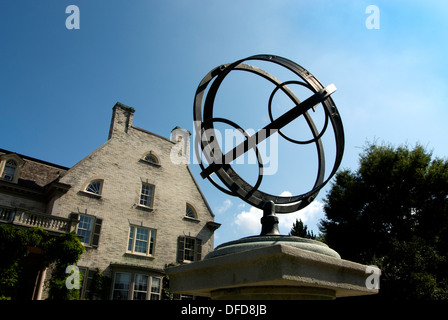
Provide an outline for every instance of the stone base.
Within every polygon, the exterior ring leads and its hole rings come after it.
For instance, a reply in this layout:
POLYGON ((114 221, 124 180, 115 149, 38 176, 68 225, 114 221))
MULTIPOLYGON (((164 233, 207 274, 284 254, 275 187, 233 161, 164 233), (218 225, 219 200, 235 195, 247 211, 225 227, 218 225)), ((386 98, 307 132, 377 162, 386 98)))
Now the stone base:
MULTIPOLYGON (((202 261, 169 268, 166 270, 170 280, 170 288, 172 292, 207 297, 214 299, 236 300, 241 299, 251 300, 274 299, 286 300, 297 299, 333 299, 341 297, 367 295, 379 293, 377 289, 367 289, 366 280, 372 273, 366 273, 367 266, 345 260, 338 257, 311 251, 299 248, 279 242, 279 244, 265 243, 267 245, 241 251, 227 248, 225 254, 212 254, 202 261)), ((223 247, 232 247, 232 243, 228 243, 223 247)), ((248 249, 243 245, 242 249, 248 249)))
POLYGON ((335 251, 322 242, 318 241, 294 236, 276 235, 267 235, 263 236, 255 236, 247 237, 237 240, 224 243, 215 248, 215 250, 209 253, 204 259, 208 259, 224 255, 246 251, 269 246, 281 244, 317 253, 340 259, 340 255, 335 251))
POLYGON ((211 292, 211 299, 214 300, 332 300, 336 298, 334 290, 327 289, 323 288, 311 287, 276 286, 275 286, 257 286, 253 287, 245 287, 222 289, 215 290, 211 292))

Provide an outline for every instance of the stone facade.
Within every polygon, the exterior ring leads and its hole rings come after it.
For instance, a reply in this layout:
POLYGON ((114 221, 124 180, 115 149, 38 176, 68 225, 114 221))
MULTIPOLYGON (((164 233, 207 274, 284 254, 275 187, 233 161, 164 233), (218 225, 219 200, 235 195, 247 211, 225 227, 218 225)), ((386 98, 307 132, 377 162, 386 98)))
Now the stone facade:
POLYGON ((68 218, 78 223, 75 229, 87 249, 77 264, 85 278, 82 290, 84 297, 88 298, 89 289, 88 282, 98 269, 112 279, 109 298, 126 299, 160 299, 161 280, 164 275, 165 266, 172 263, 184 263, 199 260, 214 248, 213 235, 219 224, 215 223, 213 214, 198 186, 186 162, 189 157, 190 133, 186 130, 177 127, 173 129, 170 140, 132 125, 134 109, 118 103, 114 106, 108 140, 101 146, 71 168, 65 170, 60 168, 55 179, 59 185, 67 188, 62 192, 54 192, 47 202, 36 209, 55 217, 68 218))

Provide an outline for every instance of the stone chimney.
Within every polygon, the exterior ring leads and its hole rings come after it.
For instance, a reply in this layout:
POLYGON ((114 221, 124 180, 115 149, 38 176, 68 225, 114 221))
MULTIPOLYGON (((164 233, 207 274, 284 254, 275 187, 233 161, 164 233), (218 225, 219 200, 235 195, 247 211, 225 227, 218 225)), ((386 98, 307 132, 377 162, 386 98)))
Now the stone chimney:
POLYGON ((173 163, 181 163, 188 164, 190 155, 190 138, 191 134, 188 130, 180 128, 181 127, 176 126, 171 132, 170 140, 176 143, 175 147, 172 150, 170 156, 173 163))
POLYGON ((133 117, 135 110, 134 108, 125 105, 119 102, 117 102, 113 108, 113 112, 112 117, 108 140, 115 134, 120 133, 127 133, 128 129, 132 125, 133 117))

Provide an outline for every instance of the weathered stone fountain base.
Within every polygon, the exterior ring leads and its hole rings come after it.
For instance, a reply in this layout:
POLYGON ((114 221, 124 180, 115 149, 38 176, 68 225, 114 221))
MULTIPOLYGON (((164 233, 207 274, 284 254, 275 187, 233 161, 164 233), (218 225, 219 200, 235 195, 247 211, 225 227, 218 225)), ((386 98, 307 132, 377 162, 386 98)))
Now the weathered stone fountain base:
POLYGON ((218 247, 202 261, 178 266, 167 269, 167 273, 170 279, 170 288, 173 293, 179 293, 191 295, 209 297, 215 300, 223 299, 228 300, 259 300, 334 299, 340 297, 367 295, 379 293, 377 289, 367 289, 366 280, 372 273, 366 273, 367 266, 341 259, 337 253, 320 242, 296 237, 280 236, 265 236, 263 237, 251 237, 227 243, 218 247))

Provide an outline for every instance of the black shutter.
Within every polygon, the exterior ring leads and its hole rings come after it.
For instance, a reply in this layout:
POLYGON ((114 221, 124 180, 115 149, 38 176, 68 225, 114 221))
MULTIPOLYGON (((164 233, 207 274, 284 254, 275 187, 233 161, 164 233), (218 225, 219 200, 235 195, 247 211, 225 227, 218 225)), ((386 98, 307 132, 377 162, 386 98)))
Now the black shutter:
POLYGON ((185 237, 183 236, 179 236, 178 239, 177 257, 177 262, 179 263, 183 263, 184 261, 184 255, 185 237))
POLYGON ((92 247, 95 248, 97 248, 99 244, 100 233, 101 231, 102 221, 103 219, 96 218, 95 221, 95 225, 93 233, 92 243, 92 247))
POLYGON ((195 241, 195 261, 200 261, 202 257, 202 240, 196 238, 195 241))

